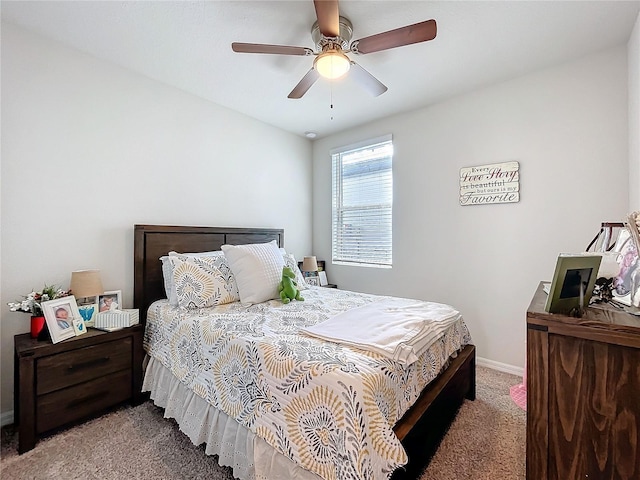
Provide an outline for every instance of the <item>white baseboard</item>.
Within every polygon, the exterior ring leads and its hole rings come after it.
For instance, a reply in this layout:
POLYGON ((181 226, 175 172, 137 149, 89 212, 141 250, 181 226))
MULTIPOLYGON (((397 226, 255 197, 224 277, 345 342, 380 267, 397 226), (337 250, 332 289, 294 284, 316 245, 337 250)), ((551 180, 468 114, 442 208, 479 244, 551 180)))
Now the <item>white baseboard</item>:
POLYGON ((498 362, 477 356, 476 361, 477 365, 485 367, 499 371, 523 377, 524 373, 524 368, 498 362))
POLYGON ((14 412, 13 410, 8 412, 4 412, 0 414, 0 427, 3 427, 10 424, 14 423, 14 412))

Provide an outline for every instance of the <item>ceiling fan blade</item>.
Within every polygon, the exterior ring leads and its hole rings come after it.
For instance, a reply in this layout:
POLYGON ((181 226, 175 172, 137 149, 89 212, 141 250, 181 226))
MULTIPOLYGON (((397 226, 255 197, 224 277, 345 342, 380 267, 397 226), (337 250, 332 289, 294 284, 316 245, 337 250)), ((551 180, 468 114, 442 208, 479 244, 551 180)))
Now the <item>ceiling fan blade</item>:
POLYGON ((292 46, 274 45, 265 44, 243 43, 234 42, 232 45, 232 51, 239 53, 254 53, 269 54, 292 55, 297 55, 304 56, 313 54, 313 50, 309 48, 292 46))
POLYGON ((403 27, 356 40, 351 45, 351 50, 355 53, 366 54, 407 45, 431 40, 435 38, 437 33, 437 28, 436 21, 432 19, 426 21, 403 27))
POLYGON ((339 17, 338 0, 314 0, 314 2, 319 29, 322 34, 327 37, 338 37, 340 32, 339 27, 339 17))
POLYGON ((311 68, 294 88, 288 96, 288 98, 294 99, 298 99, 302 97, 319 78, 319 73, 313 68, 311 68))
POLYGON ((389 89, 366 70, 354 61, 351 61, 351 66, 349 74, 351 76, 359 83, 371 94, 376 97, 382 94, 389 89))

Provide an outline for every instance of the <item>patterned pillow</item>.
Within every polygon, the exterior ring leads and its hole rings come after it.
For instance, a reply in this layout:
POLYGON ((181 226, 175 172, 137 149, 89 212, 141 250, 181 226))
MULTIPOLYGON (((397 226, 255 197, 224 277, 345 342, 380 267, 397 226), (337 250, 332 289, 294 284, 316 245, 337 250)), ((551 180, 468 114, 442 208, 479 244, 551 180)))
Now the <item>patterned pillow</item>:
POLYGON ((281 248, 280 250, 283 254, 285 265, 291 268, 295 274, 295 280, 297 284, 297 289, 302 290, 307 289, 308 287, 303 275, 298 266, 298 263, 293 254, 287 253, 281 248))
POLYGON ((195 257, 221 257, 222 261, 227 262, 222 251, 218 250, 219 251, 214 251, 194 253, 179 253, 172 251, 167 255, 160 257, 160 261, 162 262, 162 271, 166 296, 172 306, 178 306, 176 290, 173 278, 173 268, 168 258, 172 256, 195 257))
POLYGON ((232 273, 223 256, 205 257, 193 257, 181 255, 169 255, 169 261, 173 269, 173 278, 178 306, 190 309, 215 306, 238 301, 239 297, 238 289, 232 273))
POLYGON ((221 247, 228 261, 237 283, 241 302, 251 304, 260 303, 272 299, 279 298, 278 285, 282 277, 282 269, 284 265, 284 260, 275 240, 268 243, 240 245, 225 245, 221 247))

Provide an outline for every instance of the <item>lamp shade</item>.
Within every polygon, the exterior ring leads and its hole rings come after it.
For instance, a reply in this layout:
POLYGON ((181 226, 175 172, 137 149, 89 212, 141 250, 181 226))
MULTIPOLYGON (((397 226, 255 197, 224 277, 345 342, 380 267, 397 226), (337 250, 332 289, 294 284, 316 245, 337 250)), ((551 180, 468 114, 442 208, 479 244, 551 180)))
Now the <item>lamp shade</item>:
POLYGON ((314 272, 318 271, 318 269, 317 260, 315 256, 305 256, 303 260, 302 271, 310 272, 314 272))
POLYGON ((70 286, 71 293, 77 298, 83 298, 96 296, 104 293, 104 289, 101 280, 99 270, 83 270, 72 272, 70 286))

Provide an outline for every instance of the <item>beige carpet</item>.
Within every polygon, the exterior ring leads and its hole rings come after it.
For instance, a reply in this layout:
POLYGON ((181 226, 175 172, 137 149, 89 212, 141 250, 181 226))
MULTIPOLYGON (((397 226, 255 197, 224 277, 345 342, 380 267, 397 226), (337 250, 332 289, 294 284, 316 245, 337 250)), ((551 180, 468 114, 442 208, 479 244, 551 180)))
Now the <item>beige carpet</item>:
MULTIPOLYGON (((172 421, 163 418, 161 409, 147 402, 135 408, 125 407, 91 421, 40 440, 34 449, 22 455, 17 455, 17 437, 11 425, 2 429, 0 457, 0 476, 1 480, 26 479, 84 479, 89 480, 152 479, 156 480, 187 479, 229 480, 233 478, 230 469, 218 466, 215 457, 206 457, 202 447, 193 446, 172 421)), ((522 379, 478 366, 477 377, 477 398, 474 402, 466 401, 430 464, 421 476, 421 480, 505 480, 525 478, 525 413, 514 404, 509 395, 509 387, 522 379)))

